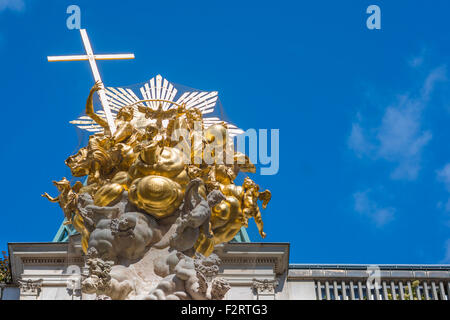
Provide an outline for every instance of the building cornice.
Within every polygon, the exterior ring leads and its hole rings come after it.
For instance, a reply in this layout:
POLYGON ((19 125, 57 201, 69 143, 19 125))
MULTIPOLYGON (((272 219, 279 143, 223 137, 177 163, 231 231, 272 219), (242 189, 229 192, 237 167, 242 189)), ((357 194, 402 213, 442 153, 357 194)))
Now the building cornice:
POLYGON ((238 265, 244 268, 249 267, 253 267, 256 265, 262 265, 271 266, 274 274, 279 275, 284 273, 288 270, 289 262, 289 243, 260 243, 253 242, 249 243, 229 243, 218 246, 215 251, 219 256, 223 265, 238 265))
MULTIPOLYGON (((9 243, 8 246, 11 264, 11 270, 13 283, 17 284, 23 279, 24 265, 55 266, 63 266, 76 265, 80 266, 84 264, 84 259, 81 252, 81 248, 78 244, 80 237, 75 236, 71 238, 69 242, 57 242, 23 243, 9 243)), ((28 278, 33 278, 33 275, 30 274, 28 278)))

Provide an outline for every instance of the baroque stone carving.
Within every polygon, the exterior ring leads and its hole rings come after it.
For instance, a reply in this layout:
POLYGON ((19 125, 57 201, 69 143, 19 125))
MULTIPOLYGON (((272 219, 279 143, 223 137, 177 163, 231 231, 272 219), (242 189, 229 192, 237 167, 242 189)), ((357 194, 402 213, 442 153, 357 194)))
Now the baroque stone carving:
MULTIPOLYGON (((216 278, 221 261, 214 253, 206 257, 198 253, 191 257, 173 247, 169 239, 177 239, 177 244, 184 249, 191 249, 191 254, 196 239, 186 236, 174 235, 183 228, 182 235, 187 228, 197 228, 197 233, 201 223, 207 219, 210 208, 206 199, 200 200, 204 209, 202 214, 199 210, 193 212, 183 207, 177 210, 175 222, 171 224, 166 221, 158 221, 135 206, 128 200, 127 191, 123 191, 119 201, 108 206, 102 207, 96 206, 91 196, 86 193, 80 194, 78 205, 79 212, 85 220, 90 233, 89 248, 87 253, 88 277, 82 281, 82 290, 86 293, 95 293, 102 299, 147 299, 151 300, 166 299, 214 299, 223 298, 230 287, 224 279, 216 278), (181 223, 189 219, 195 220, 197 217, 196 223, 189 222, 180 228, 181 223), (183 214, 190 218, 179 218, 183 214)), ((200 207, 197 203, 192 209, 200 207)))
POLYGON ((68 224, 72 224, 82 237, 82 249, 85 254, 88 273, 82 283, 83 292, 97 295, 99 299, 222 299, 230 287, 225 279, 217 278, 220 260, 213 252, 215 246, 232 240, 242 226, 247 226, 249 218, 254 218, 261 236, 265 237, 258 201, 262 201, 262 208, 266 207, 271 197, 270 190, 261 191, 254 181, 246 177, 242 186, 235 185, 234 180, 240 172, 255 172, 255 167, 245 155, 235 151, 228 133, 228 125, 224 122, 211 124, 204 121, 202 110, 188 103, 162 100, 148 101, 139 101, 118 107, 114 115, 116 131, 112 130, 103 116, 94 112, 92 95, 103 87, 101 83, 96 83, 90 91, 86 105, 86 117, 91 119, 95 134, 90 135, 88 144, 66 160, 74 177, 86 177, 84 185, 79 181, 73 185, 66 179, 54 183, 60 193, 55 199, 45 192, 44 197, 61 205, 68 224))
POLYGON ((260 295, 274 295, 275 293, 275 289, 278 285, 279 284, 278 280, 274 279, 275 280, 265 279, 262 280, 254 279, 253 278, 252 289, 256 290, 257 294, 260 295))
POLYGON ((38 296, 41 288, 43 280, 42 279, 34 280, 28 279, 26 280, 18 280, 19 285, 20 289, 21 295, 29 295, 38 296))

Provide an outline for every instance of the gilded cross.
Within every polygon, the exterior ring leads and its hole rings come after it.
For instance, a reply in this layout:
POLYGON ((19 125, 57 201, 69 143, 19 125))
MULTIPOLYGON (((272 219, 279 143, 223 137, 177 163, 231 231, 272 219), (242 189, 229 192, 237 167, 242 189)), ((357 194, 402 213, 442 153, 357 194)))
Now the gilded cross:
MULTIPOLYGON (((56 61, 89 61, 90 65, 94 78, 95 82, 99 81, 102 83, 101 77, 97 67, 96 60, 107 60, 130 59, 134 59, 134 54, 94 54, 87 33, 85 29, 80 29, 80 31, 86 54, 84 55, 56 56, 47 56, 49 62, 56 61)), ((111 111, 103 84, 101 89, 97 91, 112 135, 116 130, 114 120, 112 116, 111 111)))

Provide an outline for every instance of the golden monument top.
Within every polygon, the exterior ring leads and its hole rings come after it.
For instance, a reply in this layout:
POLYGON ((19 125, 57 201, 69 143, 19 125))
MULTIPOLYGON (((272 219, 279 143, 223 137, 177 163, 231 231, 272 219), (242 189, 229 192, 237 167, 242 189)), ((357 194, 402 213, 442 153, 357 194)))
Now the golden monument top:
MULTIPOLYGON (((100 55, 94 54, 89 38, 85 29, 80 29, 80 32, 85 49, 86 55, 55 56, 47 56, 49 62, 58 61, 84 61, 88 60, 94 77, 95 82, 103 83, 101 77, 97 67, 96 60, 107 60, 130 59, 134 59, 134 54, 104 54, 100 55)), ((103 85, 98 91, 98 94, 110 129, 113 134, 116 130, 113 118, 111 113, 111 109, 107 98, 105 92, 103 85)))

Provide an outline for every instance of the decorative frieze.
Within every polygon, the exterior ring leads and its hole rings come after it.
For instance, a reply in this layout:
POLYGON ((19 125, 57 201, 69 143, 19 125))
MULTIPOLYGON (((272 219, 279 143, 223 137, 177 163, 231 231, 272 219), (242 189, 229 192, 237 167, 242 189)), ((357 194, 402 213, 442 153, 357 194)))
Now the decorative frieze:
POLYGON ((221 257, 222 260, 225 265, 233 265, 231 264, 243 266, 268 265, 272 265, 273 267, 274 272, 278 274, 283 272, 281 271, 283 271, 280 265, 280 263, 279 259, 275 258, 265 258, 245 257, 221 257))

